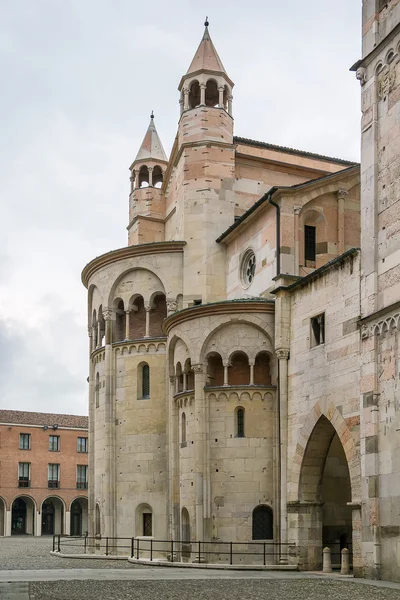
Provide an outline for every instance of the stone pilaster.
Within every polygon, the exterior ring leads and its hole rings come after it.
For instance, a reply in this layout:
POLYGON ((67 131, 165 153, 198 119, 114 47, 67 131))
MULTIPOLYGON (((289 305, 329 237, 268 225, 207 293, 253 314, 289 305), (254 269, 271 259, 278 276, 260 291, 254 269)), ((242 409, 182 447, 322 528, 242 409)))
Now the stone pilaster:
POLYGON ((106 460, 106 467, 104 477, 104 501, 103 512, 104 532, 100 532, 107 537, 115 537, 115 523, 117 518, 116 511, 116 503, 115 499, 116 491, 115 462, 115 415, 113 397, 113 375, 112 352, 112 334, 113 312, 110 308, 103 310, 103 315, 106 327, 105 352, 105 411, 104 415, 105 427, 105 444, 104 449, 106 460))

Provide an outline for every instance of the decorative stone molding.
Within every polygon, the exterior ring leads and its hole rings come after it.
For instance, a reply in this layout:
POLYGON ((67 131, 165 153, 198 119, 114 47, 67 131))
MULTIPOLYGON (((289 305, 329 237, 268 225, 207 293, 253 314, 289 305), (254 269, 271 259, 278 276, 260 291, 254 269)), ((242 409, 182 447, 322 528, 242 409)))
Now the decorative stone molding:
POLYGON ((196 365, 192 365, 192 369, 195 374, 200 374, 204 372, 204 365, 202 364, 194 364, 196 365))
POLYGON ((278 359, 279 360, 288 360, 289 358, 290 353, 289 350, 285 349, 278 349, 280 350, 276 350, 276 355, 278 359))
POLYGON ((362 67, 359 67, 356 72, 356 79, 360 81, 360 85, 363 86, 366 82, 366 72, 367 74, 366 68, 362 67))
POLYGON ((368 325, 364 323, 361 327, 361 338, 366 339, 371 336, 381 335, 392 330, 400 330, 400 312, 395 313, 368 325))
POLYGON ((294 215, 298 216, 300 213, 302 209, 302 206, 295 206, 293 209, 294 215))
POLYGON ((177 308, 177 302, 175 301, 170 301, 168 302, 167 303, 167 312, 168 316, 173 313, 176 312, 177 308))
POLYGON ((366 325, 362 325, 361 330, 361 337, 362 339, 366 339, 369 338, 370 334, 370 330, 368 326, 366 325))
POLYGON ((378 80, 378 94, 380 98, 385 97, 393 88, 395 83, 395 79, 396 73, 394 69, 384 69, 380 76, 378 80))
POLYGON ((225 401, 228 402, 245 403, 246 401, 257 402, 255 401, 265 402, 267 401, 272 402, 275 397, 275 389, 271 388, 267 390, 261 386, 254 386, 250 387, 242 386, 237 387, 223 388, 213 390, 209 388, 205 390, 208 398, 209 402, 221 402, 225 401))
POLYGON ((349 192, 346 190, 341 189, 343 190, 337 190, 337 199, 339 200, 344 199, 342 200, 347 200, 348 196, 349 196, 349 192))
POLYGON ((112 344, 117 356, 124 355, 147 354, 153 353, 164 354, 166 353, 166 341, 145 340, 141 340, 133 343, 121 342, 112 344))

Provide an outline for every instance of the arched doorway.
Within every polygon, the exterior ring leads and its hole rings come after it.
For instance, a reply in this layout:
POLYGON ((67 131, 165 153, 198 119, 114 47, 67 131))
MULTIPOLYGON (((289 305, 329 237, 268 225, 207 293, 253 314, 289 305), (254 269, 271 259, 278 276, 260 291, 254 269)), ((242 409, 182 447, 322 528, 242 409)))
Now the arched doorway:
POLYGON ((42 525, 41 530, 42 535, 51 535, 63 533, 64 515, 64 506, 62 501, 56 497, 49 497, 42 503, 41 516, 42 525))
POLYGON ((348 465, 343 447, 334 427, 328 419, 322 415, 315 426, 308 441, 304 454, 300 473, 298 513, 298 534, 302 568, 310 570, 317 570, 322 568, 322 548, 327 546, 331 549, 333 565, 340 565, 340 548, 345 547, 352 551, 352 509, 348 505, 352 498, 351 483, 348 465))
POLYGON ((11 531, 11 535, 21 535, 25 534, 34 535, 35 507, 33 500, 28 497, 18 497, 12 502, 11 531))
POLYGON ((86 535, 88 528, 88 502, 86 498, 77 498, 72 502, 71 507, 71 517, 70 536, 77 536, 86 535))

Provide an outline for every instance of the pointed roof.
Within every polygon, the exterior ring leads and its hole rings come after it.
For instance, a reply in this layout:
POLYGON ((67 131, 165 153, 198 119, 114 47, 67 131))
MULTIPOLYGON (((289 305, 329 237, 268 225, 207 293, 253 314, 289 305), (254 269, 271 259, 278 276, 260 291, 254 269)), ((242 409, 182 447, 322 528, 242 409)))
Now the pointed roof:
POLYGON ((183 80, 188 78, 188 76, 201 71, 223 73, 227 80, 233 85, 226 72, 222 62, 212 41, 208 29, 209 23, 206 17, 204 34, 186 74, 182 79, 179 88, 181 87, 183 80))
POLYGON ((168 162, 168 159, 163 148, 162 144, 156 129, 154 122, 154 115, 152 111, 150 123, 137 155, 134 162, 146 159, 150 159, 168 162))

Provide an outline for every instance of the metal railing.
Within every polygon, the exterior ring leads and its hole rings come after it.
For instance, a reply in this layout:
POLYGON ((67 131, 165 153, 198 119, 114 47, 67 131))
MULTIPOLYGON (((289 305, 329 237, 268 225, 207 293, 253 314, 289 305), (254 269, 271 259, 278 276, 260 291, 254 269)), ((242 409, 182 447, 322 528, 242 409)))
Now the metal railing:
POLYGON ((253 541, 245 542, 161 540, 152 538, 140 537, 125 538, 101 536, 89 537, 67 536, 58 534, 53 536, 53 551, 68 554, 95 554, 108 556, 117 555, 152 562, 156 560, 172 562, 213 563, 235 565, 275 565, 281 562, 288 562, 292 564, 297 564, 297 547, 293 544, 281 544, 270 541, 253 541))

